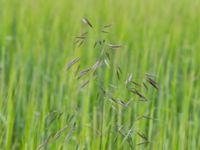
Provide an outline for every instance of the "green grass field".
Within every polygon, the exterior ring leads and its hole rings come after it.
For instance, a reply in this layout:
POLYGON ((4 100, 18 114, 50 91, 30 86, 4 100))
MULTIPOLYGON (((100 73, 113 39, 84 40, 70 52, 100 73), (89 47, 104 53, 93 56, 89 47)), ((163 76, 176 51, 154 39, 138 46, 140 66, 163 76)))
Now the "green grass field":
POLYGON ((200 150, 200 52, 200 0, 194 0, 105 0, 98 1, 86 0, 79 1, 62 0, 0 0, 0 150, 33 150, 37 149, 90 150, 100 149, 105 150, 147 149, 152 150, 200 150), (72 67, 69 71, 65 71, 66 64, 75 58, 80 57, 81 70, 90 67, 98 58, 99 50, 93 48, 94 40, 100 36, 96 31, 102 26, 109 23, 113 24, 105 38, 112 43, 123 45, 123 47, 112 51, 110 67, 104 67, 98 74, 102 82, 96 80, 90 75, 77 80, 74 75, 77 64, 72 67), (139 101, 137 97, 132 94, 126 92, 124 83, 129 73, 133 73, 133 79, 139 83, 143 81, 146 73, 155 74, 159 87, 159 92, 149 86, 147 91, 143 90, 148 100, 147 102, 139 101), (101 92, 99 85, 108 90, 110 83, 117 87, 114 93, 115 97, 132 99, 127 107, 112 103, 101 95, 98 99, 96 95, 101 92), (75 37, 89 28, 81 22, 84 17, 88 18, 94 27, 89 34, 89 39, 80 48, 74 45, 75 37), (114 66, 120 66, 122 71, 120 80, 116 77, 114 66), (87 79, 91 80, 88 85, 80 90, 80 85, 87 79), (150 117, 138 120, 143 115, 150 117))

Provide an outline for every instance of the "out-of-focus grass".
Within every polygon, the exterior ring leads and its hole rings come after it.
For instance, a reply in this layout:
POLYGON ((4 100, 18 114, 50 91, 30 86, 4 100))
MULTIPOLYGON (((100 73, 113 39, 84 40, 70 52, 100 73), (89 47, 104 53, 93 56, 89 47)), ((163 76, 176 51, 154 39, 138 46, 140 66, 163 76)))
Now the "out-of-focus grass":
MULTIPOLYGON (((200 135, 199 123, 200 119, 200 75, 199 71, 200 57, 199 51, 200 47, 200 0, 181 0, 177 1, 171 0, 166 1, 152 0, 108 0, 95 1, 85 0, 81 1, 51 0, 0 0, 0 149, 36 149, 52 133, 58 131, 68 125, 66 131, 56 141, 50 140, 47 148, 54 149, 75 149, 76 147, 90 149, 104 149, 126 149, 130 148, 128 143, 120 134, 116 141, 116 133, 110 132, 118 122, 128 129, 133 126, 133 120, 139 115, 146 113, 157 119, 156 121, 144 120, 134 124, 134 128, 146 134, 150 141, 148 145, 137 146, 137 149, 200 149, 199 139, 200 135), (158 94, 153 91, 148 91, 148 96, 151 101, 147 103, 134 103, 126 110, 119 108, 119 115, 109 109, 108 103, 104 103, 106 112, 103 116, 103 135, 99 137, 96 132, 101 122, 99 115, 101 103, 95 100, 95 94, 98 88, 91 83, 81 93, 77 89, 78 84, 72 74, 63 72, 66 62, 80 55, 83 59, 82 66, 86 67, 95 62, 96 54, 90 41, 80 49, 73 46, 74 37, 81 32, 81 17, 88 17, 96 28, 109 22, 114 24, 108 37, 110 41, 123 44, 124 48, 114 53, 114 62, 120 64, 124 71, 123 76, 130 72, 134 72, 134 77, 139 81, 146 72, 156 74, 161 89, 158 94), (50 124, 53 113, 56 119, 50 124), (73 132, 73 121, 76 122, 76 128, 73 132), (62 116, 58 117, 61 112, 62 116)), ((131 136, 135 144, 143 141, 134 132, 131 136)), ((106 83, 114 80, 112 74, 108 72, 104 77, 106 83)), ((118 96, 123 95, 123 84, 118 87, 121 91, 118 96)))

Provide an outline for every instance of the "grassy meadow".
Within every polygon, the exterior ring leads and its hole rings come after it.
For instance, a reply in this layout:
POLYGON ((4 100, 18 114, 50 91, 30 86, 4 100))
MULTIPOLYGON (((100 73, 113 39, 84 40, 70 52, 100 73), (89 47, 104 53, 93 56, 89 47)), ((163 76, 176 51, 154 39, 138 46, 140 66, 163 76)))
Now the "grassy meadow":
POLYGON ((66 0, 0 0, 0 150, 37 150, 41 149, 64 150, 123 150, 134 149, 141 150, 145 149, 154 150, 200 150, 200 145, 200 14, 200 0, 103 0, 99 1, 85 0, 78 1, 66 0), (104 61, 104 65, 94 78, 91 72, 78 79, 75 75, 95 64, 100 55, 101 45, 94 46, 94 41, 102 38, 109 43, 123 46, 119 48, 109 50, 110 60, 104 61), (126 91, 125 81, 131 73, 135 82, 142 84, 146 73, 155 75, 154 79, 158 82, 159 90, 157 90, 147 83, 147 90, 143 87, 140 92, 147 97, 148 101, 140 101, 139 97, 132 93, 126 91), (85 31, 88 31, 88 39, 78 47, 74 42, 75 38, 85 31), (115 98, 123 99, 124 103, 110 99, 102 94, 106 91, 110 91, 115 98), (112 23, 108 33, 99 33, 100 27, 112 23), (81 59, 67 70, 65 65, 76 58, 81 59), (84 17, 89 20, 93 28, 82 22, 84 17), (80 70, 76 69, 80 63, 80 70))

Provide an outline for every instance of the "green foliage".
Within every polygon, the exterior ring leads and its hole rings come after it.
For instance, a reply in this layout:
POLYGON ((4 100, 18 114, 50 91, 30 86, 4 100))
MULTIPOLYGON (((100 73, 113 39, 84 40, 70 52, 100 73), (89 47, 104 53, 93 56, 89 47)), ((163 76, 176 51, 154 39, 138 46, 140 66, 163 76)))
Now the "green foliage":
POLYGON ((109 0, 94 1, 88 0, 79 1, 59 0, 0 0, 0 149, 4 150, 17 149, 25 149, 30 150, 39 148, 50 149, 127 149, 133 148, 138 149, 200 149, 199 139, 200 135, 199 121, 200 111, 199 106, 200 88, 199 84, 200 78, 199 68, 200 60, 199 50, 200 46, 200 19, 199 0, 182 0, 178 1, 170 0, 166 1, 154 0, 147 1, 141 0, 109 0), (100 38, 115 44, 122 44, 123 48, 115 50, 111 55, 110 69, 108 68, 99 73, 104 86, 113 84, 104 90, 108 91, 115 85, 118 89, 113 91, 114 96, 121 99, 126 98, 126 102, 131 99, 128 108, 114 103, 107 98, 103 101, 97 99, 97 93, 103 91, 99 89, 99 82, 92 81, 92 76, 80 78, 77 82, 75 75, 78 64, 66 71, 66 64, 73 59, 80 57, 80 71, 86 69, 96 62, 99 55, 100 47, 93 48, 95 40, 100 38), (133 78, 137 83, 142 83, 146 73, 151 73, 156 75, 159 86, 159 92, 152 88, 142 89, 148 99, 148 102, 139 101, 133 94, 125 92, 126 87, 125 81, 132 72, 133 78), (97 32, 89 32, 89 39, 79 47, 74 44, 75 37, 85 29, 85 25, 80 23, 83 17, 87 17, 91 22, 95 31, 100 30, 103 25, 112 23, 113 27, 109 29, 109 33, 105 37, 97 32), (122 72, 119 80, 116 74, 116 69, 112 69, 112 65, 116 67, 120 66, 122 72), (79 89, 89 78, 90 81, 85 88, 79 89), (143 143, 147 137, 149 143, 137 145, 139 143, 143 143))

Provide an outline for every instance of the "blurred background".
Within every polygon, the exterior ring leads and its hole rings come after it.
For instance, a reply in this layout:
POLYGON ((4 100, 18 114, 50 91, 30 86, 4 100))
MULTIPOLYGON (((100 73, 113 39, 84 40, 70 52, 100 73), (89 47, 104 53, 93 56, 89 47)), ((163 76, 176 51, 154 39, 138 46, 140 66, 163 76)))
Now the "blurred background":
POLYGON ((200 46, 200 0, 167 0, 103 0, 99 1, 85 0, 80 1, 60 0, 0 0, 0 132, 0 150, 21 149, 98 149, 180 149, 200 149, 199 139, 200 135, 199 123, 200 119, 200 103, 199 99, 200 93, 200 74, 199 70, 200 58, 199 50, 200 46), (95 63, 98 58, 98 49, 93 48, 94 41, 101 36, 113 44, 123 45, 121 49, 114 50, 111 54, 113 66, 120 66, 122 72, 120 81, 116 78, 115 70, 111 67, 101 72, 100 76, 106 85, 113 84, 117 86, 115 96, 131 98, 131 94, 124 92, 124 81, 131 72, 136 82, 142 82, 146 73, 154 74, 160 90, 150 89, 145 92, 149 100, 145 102, 131 101, 129 107, 125 108, 117 105, 114 110, 108 101, 97 100, 96 95, 100 90, 93 80, 82 90, 77 89, 85 79, 77 81, 73 74, 77 71, 75 67, 69 72, 64 71, 67 63, 77 57, 81 57, 81 70, 85 69, 95 63), (79 47, 74 44, 75 37, 79 35, 84 31, 89 31, 89 39, 79 47), (97 32, 103 26, 111 22, 112 26, 109 30, 109 34, 101 35, 97 32), (89 29, 81 20, 85 17, 92 23, 94 29, 89 29), (135 121, 139 116, 147 115, 154 119, 147 118, 135 121), (123 129, 120 133, 115 127, 123 129))

